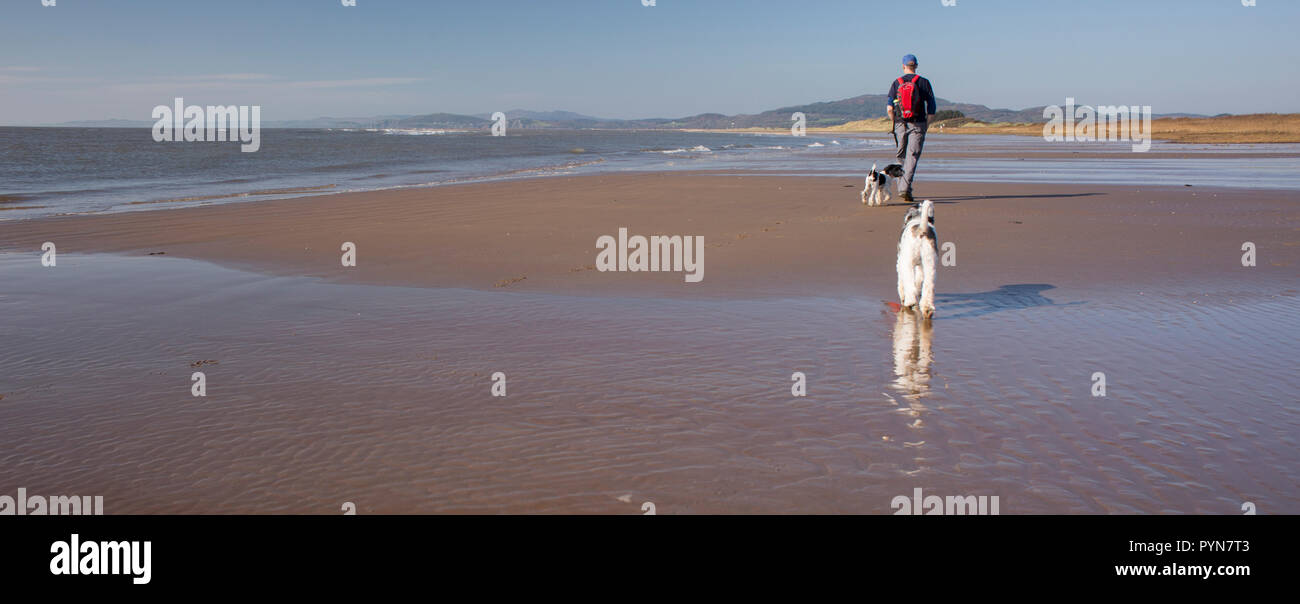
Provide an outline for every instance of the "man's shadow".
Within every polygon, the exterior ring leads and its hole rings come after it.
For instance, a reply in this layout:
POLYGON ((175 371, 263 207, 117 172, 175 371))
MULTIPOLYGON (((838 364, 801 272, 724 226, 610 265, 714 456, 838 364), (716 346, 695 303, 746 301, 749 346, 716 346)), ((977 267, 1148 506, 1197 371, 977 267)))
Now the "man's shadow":
POLYGON ((978 195, 958 196, 936 197, 931 198, 935 204, 943 203, 956 203, 961 200, 982 200, 1005 199, 1036 199, 1059 198, 1071 198, 1102 195, 1102 193, 1097 193, 1089 192, 1087 193, 1053 194, 1014 194, 992 195, 978 195))
MULTIPOLYGON (((963 201, 978 200, 1009 199, 1036 199, 1059 198, 1070 198, 1103 195, 1100 193, 1090 193, 1058 194, 982 195, 934 197, 920 196, 924 198, 929 199, 936 205, 942 205, 959 204, 963 201)), ((885 203, 883 207, 897 206, 902 207, 914 207, 918 205, 917 201, 910 202, 902 201, 900 196, 895 194, 890 202, 885 203)))
POLYGON ((935 293, 936 305, 941 313, 938 318, 947 319, 977 317, 1004 310, 1019 310, 1044 306, 1056 307, 1073 306, 1087 303, 1083 301, 1060 304, 1044 296, 1042 292, 1056 287, 1049 284, 1014 284, 1001 286, 996 290, 972 293, 935 293), (952 310, 956 310, 955 314, 948 314, 952 310))

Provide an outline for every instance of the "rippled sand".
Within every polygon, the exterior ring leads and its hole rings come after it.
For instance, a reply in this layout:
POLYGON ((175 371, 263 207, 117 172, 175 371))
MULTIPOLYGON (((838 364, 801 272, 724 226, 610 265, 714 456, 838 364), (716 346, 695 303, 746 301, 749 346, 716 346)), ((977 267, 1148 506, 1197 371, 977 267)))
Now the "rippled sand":
POLYGON ((57 268, 42 268, 36 254, 1 254, 0 279, 0 493, 104 495, 106 513, 339 513, 343 502, 355 502, 361 513, 511 512, 638 513, 647 500, 661 513, 892 513, 891 498, 922 488, 927 495, 997 495, 1002 513, 1237 513, 1248 500, 1262 513, 1300 513, 1299 296, 1294 280, 1261 286, 1245 278, 1162 285, 1152 291, 1004 282, 985 288, 939 289, 940 316, 928 326, 886 308, 894 284, 868 279, 861 295, 726 300, 574 297, 554 294, 330 283, 303 277, 271 277, 180 258, 61 254, 57 268), (190 396, 193 371, 206 372, 207 398, 190 396), (491 397, 491 373, 506 373, 508 397, 491 397), (808 397, 791 397, 791 373, 808 376, 808 397), (1093 398, 1091 375, 1106 372, 1107 396, 1093 398))

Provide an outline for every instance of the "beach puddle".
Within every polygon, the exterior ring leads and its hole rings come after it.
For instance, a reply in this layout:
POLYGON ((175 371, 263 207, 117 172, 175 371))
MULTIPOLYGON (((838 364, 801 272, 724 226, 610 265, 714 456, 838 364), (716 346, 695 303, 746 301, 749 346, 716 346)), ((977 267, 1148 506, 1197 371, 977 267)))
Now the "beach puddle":
POLYGON ((60 254, 57 268, 41 268, 38 255, 0 255, 0 489, 103 496, 105 513, 338 513, 343 502, 355 502, 359 513, 540 512, 639 514, 647 501, 660 513, 893 513, 891 501, 921 488, 926 494, 997 497, 999 513, 1237 513, 1248 500, 1262 513, 1300 513, 1300 407, 1296 340, 1300 301, 1295 290, 1257 291, 1226 284, 1159 292, 1078 291, 1046 284, 1001 283, 937 295, 939 314, 931 323, 886 307, 893 283, 865 284, 862 297, 711 300, 582 297, 527 293, 350 285, 249 273, 180 258, 60 254), (807 397, 791 396, 792 373, 807 375, 807 397), (204 372, 206 397, 191 396, 193 373, 204 372), (496 372, 504 374, 507 396, 491 396, 496 372), (1105 373, 1106 396, 1094 397, 1096 372, 1105 373))

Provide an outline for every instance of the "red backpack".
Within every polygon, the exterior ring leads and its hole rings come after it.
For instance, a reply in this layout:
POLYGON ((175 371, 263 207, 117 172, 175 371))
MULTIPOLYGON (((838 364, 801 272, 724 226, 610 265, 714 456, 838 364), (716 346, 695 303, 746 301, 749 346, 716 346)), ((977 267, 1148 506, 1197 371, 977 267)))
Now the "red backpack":
POLYGON ((922 109, 919 98, 919 82, 921 78, 918 74, 909 81, 904 81, 903 77, 899 77, 897 81, 898 85, 897 97, 901 112, 901 117, 905 119, 911 119, 919 115, 922 109))

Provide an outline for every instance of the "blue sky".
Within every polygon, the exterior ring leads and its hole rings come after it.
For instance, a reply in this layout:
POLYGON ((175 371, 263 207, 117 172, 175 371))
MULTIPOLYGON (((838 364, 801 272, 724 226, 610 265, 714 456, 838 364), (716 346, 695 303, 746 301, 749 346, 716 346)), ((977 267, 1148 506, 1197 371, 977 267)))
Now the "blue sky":
POLYGON ((604 117, 679 117, 703 112, 750 113, 789 105, 885 92, 903 54, 913 52, 941 98, 1011 108, 1063 103, 1068 95, 1082 103, 1151 105, 1156 113, 1300 112, 1300 1, 1257 0, 1257 7, 1243 7, 1240 0, 961 0, 945 8, 940 0, 849 1, 659 0, 650 8, 635 0, 357 0, 357 7, 342 7, 339 0, 58 0, 55 7, 43 7, 40 0, 1 0, 0 5, 0 123, 14 125, 111 118, 148 120, 153 107, 183 95, 188 103, 261 105, 263 120, 444 112, 475 114, 512 109, 563 109, 604 117))

